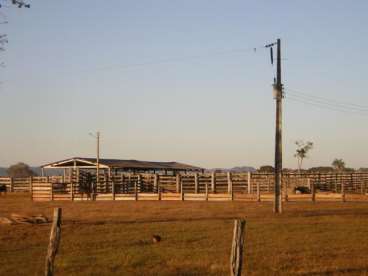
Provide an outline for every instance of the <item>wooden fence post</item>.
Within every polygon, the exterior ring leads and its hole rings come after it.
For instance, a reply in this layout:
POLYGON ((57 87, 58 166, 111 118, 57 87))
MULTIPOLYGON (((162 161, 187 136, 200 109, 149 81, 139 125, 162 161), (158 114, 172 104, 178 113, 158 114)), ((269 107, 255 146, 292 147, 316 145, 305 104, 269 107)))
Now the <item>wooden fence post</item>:
MULTIPOLYGON (((74 201, 74 187, 72 179, 69 180, 71 180, 70 185, 71 200, 74 201)), ((92 190, 92 196, 93 194, 93 188, 92 190)))
POLYGON ((205 188, 205 196, 207 202, 208 200, 208 184, 206 181, 205 188))
POLYGON ((153 185, 153 189, 155 193, 157 191, 158 193, 158 177, 159 177, 157 173, 155 173, 154 176, 153 185))
POLYGON ((119 192, 122 193, 120 192, 124 193, 128 193, 129 192, 125 190, 127 190, 126 187, 127 185, 125 183, 125 176, 122 172, 120 173, 121 177, 121 184, 119 188, 119 192))
POLYGON ((141 174, 138 174, 137 177, 137 191, 138 189, 138 185, 139 187, 139 192, 142 192, 142 178, 141 174))
POLYGON ((77 167, 76 172, 76 181, 75 181, 77 186, 80 187, 80 171, 79 167, 77 167))
POLYGON ((31 200, 33 200, 33 178, 31 175, 29 178, 29 191, 31 195, 31 200))
POLYGON ((356 184, 354 180, 353 179, 353 173, 350 174, 350 180, 351 188, 354 192, 356 189, 356 184))
POLYGON ((180 174, 177 174, 176 177, 176 193, 179 193, 181 189, 181 183, 180 185, 181 181, 181 177, 180 174))
POLYGON ((194 183, 195 193, 197 194, 199 191, 199 184, 198 173, 195 173, 194 176, 194 183))
POLYGON ((110 180, 111 178, 111 182, 112 188, 111 186, 112 195, 112 199, 115 200, 115 180, 114 182, 113 177, 109 176, 111 177, 110 180))
POLYGON ((134 184, 135 200, 136 202, 138 199, 138 192, 137 185, 137 181, 135 181, 134 184))
POLYGON ((14 182, 13 177, 10 177, 10 185, 9 189, 10 187, 10 192, 14 192, 14 182))
POLYGON ((55 208, 54 210, 52 227, 51 230, 50 237, 47 254, 46 258, 45 269, 45 274, 46 276, 50 276, 54 275, 54 262, 58 249, 61 237, 61 223, 62 209, 60 208, 55 208))
POLYGON ((213 172, 212 171, 211 178, 211 187, 212 193, 216 193, 216 176, 215 174, 217 173, 213 172))
POLYGON ((252 173, 248 172, 247 177, 248 190, 248 194, 252 193, 251 192, 251 174, 252 173))
POLYGON ((360 193, 363 194, 363 185, 364 181, 360 181, 360 189, 361 189, 360 193))
POLYGON ((335 193, 339 192, 338 191, 338 176, 336 172, 335 177, 335 193))
POLYGON ((285 202, 289 201, 288 200, 288 193, 289 179, 290 181, 289 175, 288 175, 285 180, 284 183, 284 190, 285 196, 284 194, 285 202))
POLYGON ((313 180, 312 183, 310 178, 308 178, 308 180, 311 192, 311 198, 312 202, 315 202, 316 198, 315 184, 313 180))
POLYGON ((235 220, 234 225, 233 236, 231 252, 230 263, 230 275, 233 276, 240 276, 241 274, 242 267, 243 251, 244 244, 245 228, 245 224, 246 224, 245 220, 235 220))
POLYGON ((258 181, 257 183, 257 202, 260 202, 261 200, 260 184, 258 181))
POLYGON ((232 181, 231 172, 227 172, 227 178, 228 190, 228 194, 231 194, 232 192, 232 181))
POLYGON ((181 184, 180 189, 181 200, 184 201, 184 193, 183 186, 183 182, 179 183, 181 184))
POLYGON ((347 201, 346 200, 345 195, 345 185, 344 181, 342 181, 341 186, 341 197, 343 202, 347 201))
POLYGON ((54 198, 53 183, 51 181, 50 183, 49 176, 46 176, 46 184, 47 182, 50 186, 51 187, 50 192, 51 202, 52 200, 53 202, 54 198))

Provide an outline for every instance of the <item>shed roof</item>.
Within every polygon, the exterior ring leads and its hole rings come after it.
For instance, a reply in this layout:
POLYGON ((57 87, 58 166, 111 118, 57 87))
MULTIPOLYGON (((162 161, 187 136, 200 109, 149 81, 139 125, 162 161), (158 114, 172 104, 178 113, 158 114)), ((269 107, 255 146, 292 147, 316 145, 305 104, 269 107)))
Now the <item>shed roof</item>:
MULTIPOLYGON (((126 169, 156 170, 165 170, 200 171, 204 169, 199 167, 177 162, 168 162, 146 161, 134 160, 112 159, 107 159, 101 158, 99 160, 100 168, 126 169)), ((46 164, 41 166, 43 168, 68 168, 76 166, 82 168, 95 168, 97 164, 96 158, 73 157, 73 158, 66 159, 46 164)))

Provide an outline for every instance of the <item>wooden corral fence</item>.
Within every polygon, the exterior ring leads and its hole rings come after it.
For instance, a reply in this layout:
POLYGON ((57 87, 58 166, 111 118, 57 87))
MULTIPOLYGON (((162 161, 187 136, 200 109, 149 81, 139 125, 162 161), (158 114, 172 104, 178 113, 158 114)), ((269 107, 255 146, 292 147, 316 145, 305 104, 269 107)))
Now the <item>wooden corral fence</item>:
MULTIPOLYGON (((61 176, 17 178, 0 177, 0 185, 5 185, 8 192, 31 192, 32 200, 159 200, 208 200, 212 201, 235 200, 255 200, 260 201, 273 200, 274 184, 274 174, 256 173, 202 173, 171 175, 123 173, 113 174, 100 174, 99 185, 96 185, 96 177, 75 170, 71 176, 61 176)), ((334 174, 330 173, 310 174, 300 174, 284 173, 283 178, 283 192, 284 200, 320 200, 324 199, 337 200, 366 199, 368 179, 368 173, 348 173, 334 174)))

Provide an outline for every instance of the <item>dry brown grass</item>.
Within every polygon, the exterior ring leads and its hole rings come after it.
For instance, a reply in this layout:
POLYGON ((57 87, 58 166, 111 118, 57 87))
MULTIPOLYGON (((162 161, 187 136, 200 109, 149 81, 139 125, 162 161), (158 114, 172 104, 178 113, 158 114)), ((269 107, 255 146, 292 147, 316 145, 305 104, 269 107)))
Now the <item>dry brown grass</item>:
MULTIPOLYGON (((63 220, 61 248, 56 260, 56 275, 228 275, 233 219, 239 217, 245 217, 247 221, 246 248, 244 271, 249 275, 323 275, 328 274, 365 275, 368 271, 368 203, 287 203, 284 214, 277 216, 273 215, 271 203, 211 202, 58 202, 32 203, 26 195, 9 195, 0 197, 0 216, 7 216, 11 213, 45 214, 51 217, 53 207, 59 206, 63 208, 63 220), (153 234, 159 234, 162 238, 161 243, 152 243, 151 238, 153 234)), ((0 226, 0 275, 42 275, 50 228, 50 224, 45 225, 24 225, 0 226)))

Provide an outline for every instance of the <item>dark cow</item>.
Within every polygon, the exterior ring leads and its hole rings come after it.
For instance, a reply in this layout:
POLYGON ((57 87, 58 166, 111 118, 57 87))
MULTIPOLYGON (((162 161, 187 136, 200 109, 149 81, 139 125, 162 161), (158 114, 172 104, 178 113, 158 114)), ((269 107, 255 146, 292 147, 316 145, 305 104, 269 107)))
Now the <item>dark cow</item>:
POLYGON ((0 196, 2 194, 6 194, 7 191, 6 186, 7 185, 1 184, 0 187, 0 196))

